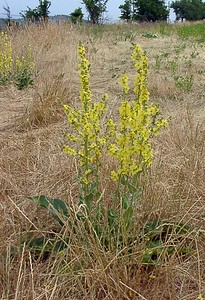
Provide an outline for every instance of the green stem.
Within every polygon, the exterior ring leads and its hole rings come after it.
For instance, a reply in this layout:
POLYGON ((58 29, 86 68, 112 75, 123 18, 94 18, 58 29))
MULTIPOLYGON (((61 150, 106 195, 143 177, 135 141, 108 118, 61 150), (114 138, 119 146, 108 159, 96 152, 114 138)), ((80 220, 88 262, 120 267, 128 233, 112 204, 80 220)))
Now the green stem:
MULTIPOLYGON (((88 154, 88 137, 86 134, 85 139, 84 147, 85 161, 85 167, 86 177, 86 181, 89 182, 89 173, 88 175, 86 171, 89 169, 88 154)), ((88 195, 89 192, 88 185, 89 184, 85 183, 85 196, 88 195)))

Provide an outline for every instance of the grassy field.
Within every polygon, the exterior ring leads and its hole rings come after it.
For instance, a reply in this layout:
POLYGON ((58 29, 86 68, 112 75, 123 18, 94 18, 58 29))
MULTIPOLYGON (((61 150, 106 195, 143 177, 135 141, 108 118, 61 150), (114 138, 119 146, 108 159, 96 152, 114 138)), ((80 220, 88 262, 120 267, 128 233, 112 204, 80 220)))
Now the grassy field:
MULTIPOLYGON (((51 24, 14 29, 8 32, 13 48, 20 55, 26 47, 31 46, 35 65, 33 86, 19 91, 13 84, 0 86, 0 232, 1 237, 0 244, 1 259, 0 264, 0 299, 9 300, 33 299, 38 300, 55 300, 60 299, 78 300, 99 299, 196 300, 205 299, 205 103, 205 23, 191 24, 174 25, 160 24, 134 24, 75 27, 69 24, 51 24), (149 62, 148 86, 151 101, 159 105, 163 116, 170 119, 167 128, 162 130, 157 138, 153 140, 154 158, 152 166, 139 180, 139 186, 143 188, 141 196, 136 205, 129 233, 132 238, 132 246, 128 243, 118 247, 114 238, 106 248, 96 239, 92 229, 87 230, 85 225, 75 227, 73 233, 67 225, 60 227, 48 211, 32 202, 29 197, 40 195, 62 199, 76 212, 79 187, 77 180, 77 160, 64 154, 63 147, 67 142, 65 135, 70 129, 63 107, 64 103, 78 108, 80 104, 79 94, 80 88, 77 50, 80 42, 85 46, 90 65, 92 95, 95 101, 99 101, 106 92, 108 96, 108 110, 105 117, 116 116, 121 98, 120 78, 124 71, 134 83, 135 72, 131 59, 133 44, 139 44, 146 52, 149 62), (66 241, 71 236, 68 247, 61 251, 48 251, 45 245, 35 250, 25 242, 43 235, 52 239, 66 241), (181 232, 177 231, 179 226, 183 227, 181 232)), ((109 174, 114 162, 105 156, 102 163, 100 182, 105 207, 109 206, 116 187, 110 178, 109 174)))

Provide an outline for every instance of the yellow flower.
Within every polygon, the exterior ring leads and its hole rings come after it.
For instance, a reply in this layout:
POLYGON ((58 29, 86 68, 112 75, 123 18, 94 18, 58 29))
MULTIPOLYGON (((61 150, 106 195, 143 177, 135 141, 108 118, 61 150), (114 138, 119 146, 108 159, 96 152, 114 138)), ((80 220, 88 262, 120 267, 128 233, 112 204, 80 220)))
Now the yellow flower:
POLYGON ((201 294, 197 297, 197 300, 205 300, 205 296, 204 298, 201 294))
MULTIPOLYGON (((135 97, 135 101, 131 102, 126 99, 122 101, 119 111, 119 123, 117 124, 110 119, 107 123, 108 134, 110 142, 108 149, 108 152, 111 157, 115 158, 119 161, 117 170, 112 171, 111 175, 114 180, 118 180, 121 175, 129 176, 133 176, 141 172, 148 167, 149 167, 152 162, 153 151, 152 150, 150 141, 152 137, 158 133, 160 129, 167 126, 167 120, 161 119, 157 119, 157 115, 159 114, 159 110, 158 106, 151 103, 149 105, 149 96, 147 79, 148 71, 148 60, 146 55, 144 55, 140 46, 136 45, 133 51, 132 57, 137 73, 133 89, 135 97)), ((124 73, 121 79, 122 91, 124 96, 127 94, 129 89, 128 84, 128 77, 124 73)))
POLYGON ((68 146, 65 146, 64 149, 65 154, 69 154, 75 156, 77 155, 77 152, 75 150, 68 146))
POLYGON ((127 94, 129 90, 128 81, 128 76, 125 74, 123 74, 121 78, 121 83, 123 94, 126 95, 127 94))
POLYGON ((111 171, 111 177, 114 181, 118 181, 119 179, 119 174, 117 172, 113 171, 111 171))
POLYGON ((107 142, 107 138, 101 135, 102 118, 106 109, 107 96, 105 95, 102 100, 96 103, 92 103, 92 94, 90 88, 90 84, 89 80, 90 76, 89 71, 89 62, 85 56, 85 50, 84 46, 80 45, 78 51, 79 58, 80 62, 79 67, 79 73, 81 85, 80 97, 81 101, 81 107, 77 110, 68 105, 64 105, 64 110, 67 116, 68 121, 74 130, 74 132, 72 135, 68 134, 67 137, 70 143, 69 147, 69 152, 66 151, 67 147, 66 145, 65 149, 66 152, 71 155, 77 156, 79 160, 81 178, 83 183, 87 185, 89 182, 89 177, 94 173, 93 170, 94 169, 98 170, 99 159, 101 158, 102 154, 102 148, 107 142), (74 149, 72 152, 70 149, 74 149))
POLYGON ((26 78, 28 81, 30 85, 32 81, 31 77, 34 66, 34 61, 32 57, 32 50, 30 46, 28 48, 27 53, 25 57, 23 55, 20 59, 17 55, 16 56, 12 49, 12 44, 6 33, 2 32, 0 36, 0 81, 3 83, 15 82, 24 81, 24 85, 26 78))
POLYGON ((2 32, 0 38, 0 79, 2 82, 6 82, 10 80, 11 75, 12 71, 13 60, 12 55, 12 47, 11 42, 8 37, 8 35, 4 32, 2 32))

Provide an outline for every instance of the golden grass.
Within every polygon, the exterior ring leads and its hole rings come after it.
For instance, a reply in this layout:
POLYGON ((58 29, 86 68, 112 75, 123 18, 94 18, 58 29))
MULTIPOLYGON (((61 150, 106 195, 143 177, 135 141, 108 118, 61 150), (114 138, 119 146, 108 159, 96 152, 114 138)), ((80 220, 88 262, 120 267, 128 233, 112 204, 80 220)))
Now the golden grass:
MULTIPOLYGON (((157 73, 155 67, 156 55, 164 51, 172 52, 181 42, 175 33, 167 37, 159 34, 159 38, 148 39, 142 36, 142 32, 155 32, 157 27, 129 25, 112 25, 105 27, 73 27, 68 24, 48 24, 44 26, 31 26, 10 32, 11 39, 17 52, 21 53, 23 47, 31 43, 36 64, 35 70, 36 78, 33 87, 23 91, 17 91, 13 86, 0 88, 0 106, 2 112, 0 118, 0 232, 1 236, 0 249, 2 256, 0 267, 0 296, 2 300, 43 299, 100 299, 109 299, 196 300, 199 294, 205 295, 205 258, 204 227, 205 205, 205 131, 204 72, 197 72, 198 69, 205 70, 202 46, 186 42, 186 56, 190 56, 194 47, 197 51, 197 57, 193 59, 189 71, 193 73, 194 83, 192 91, 188 94, 176 87, 172 74, 166 67, 165 60, 157 73), (57 234, 50 217, 44 210, 38 208, 28 200, 29 196, 42 194, 63 199, 69 203, 75 202, 78 194, 76 162, 64 155, 62 149, 65 142, 64 134, 69 130, 61 105, 67 103, 77 106, 79 102, 79 86, 77 68, 77 46, 80 41, 87 47, 87 54, 91 64, 91 85, 94 97, 98 100, 105 92, 109 94, 110 114, 115 114, 120 100, 119 78, 125 70, 133 82, 134 74, 130 59, 132 43, 138 43, 146 50, 150 63, 149 86, 151 100, 158 102, 165 116, 171 116, 171 122, 154 143, 155 161, 148 175, 142 197, 136 210, 136 229, 143 226, 148 220, 163 219, 190 224, 193 231, 201 234, 188 237, 194 245, 194 252, 184 257, 175 255, 160 266, 146 268, 140 259, 140 252, 143 247, 143 242, 138 241, 131 256, 120 255, 120 251, 108 252, 101 248, 83 228, 73 239, 72 247, 61 253, 51 255, 46 261, 39 258, 34 259, 25 246, 20 254, 10 255, 10 247, 18 244, 31 228, 36 234, 57 234)), ((112 163, 105 158, 102 175, 102 186, 108 200, 114 188, 113 184, 106 178, 112 163)), ((183 59, 178 60, 179 70, 185 70, 183 59)), ((65 228, 59 235, 68 236, 69 228, 65 228)))

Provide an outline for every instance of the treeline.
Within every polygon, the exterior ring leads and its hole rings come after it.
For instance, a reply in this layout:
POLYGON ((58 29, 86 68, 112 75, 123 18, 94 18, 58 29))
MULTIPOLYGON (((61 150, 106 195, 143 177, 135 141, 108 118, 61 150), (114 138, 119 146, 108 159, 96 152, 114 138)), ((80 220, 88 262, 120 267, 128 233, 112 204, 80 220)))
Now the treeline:
MULTIPOLYGON (((205 3, 201 0, 176 0, 167 5, 165 0, 126 0, 118 7, 120 10, 120 14, 119 18, 128 22, 132 21, 145 22, 165 21, 169 18, 170 8, 172 8, 176 16, 176 20, 186 20, 190 21, 201 20, 205 19, 205 3)), ((107 11, 107 4, 110 0, 82 0, 89 17, 89 21, 94 24, 99 24, 105 22, 105 14, 107 11)), ((28 7, 25 11, 20 13, 24 20, 36 22, 41 21, 47 21, 49 16, 49 9, 51 5, 51 1, 45 0, 39 0, 39 4, 36 8, 32 8, 28 7)), ((71 22, 76 23, 80 23, 83 21, 84 15, 81 7, 77 7, 69 16, 71 22)), ((3 8, 7 11, 8 20, 10 17, 10 7, 3 8)))
MULTIPOLYGON (((121 14, 119 18, 128 22, 131 21, 146 22, 165 21, 169 18, 170 8, 172 8, 176 16, 176 20, 189 20, 187 21, 201 20, 205 19, 205 3, 201 0, 178 0, 172 1, 170 5, 167 5, 165 0, 125 0, 119 7, 121 14)), ((84 4, 89 16, 90 21, 94 24, 99 23, 103 21, 103 15, 107 9, 107 2, 110 0, 82 0, 83 5, 84 4)), ((78 8, 70 15, 71 19, 74 23, 81 22, 83 18, 82 8, 78 8)))
POLYGON ((172 1, 171 7, 174 11, 176 15, 176 20, 187 20, 192 21, 201 20, 205 19, 205 3, 201 0, 177 0, 173 2, 172 1))

